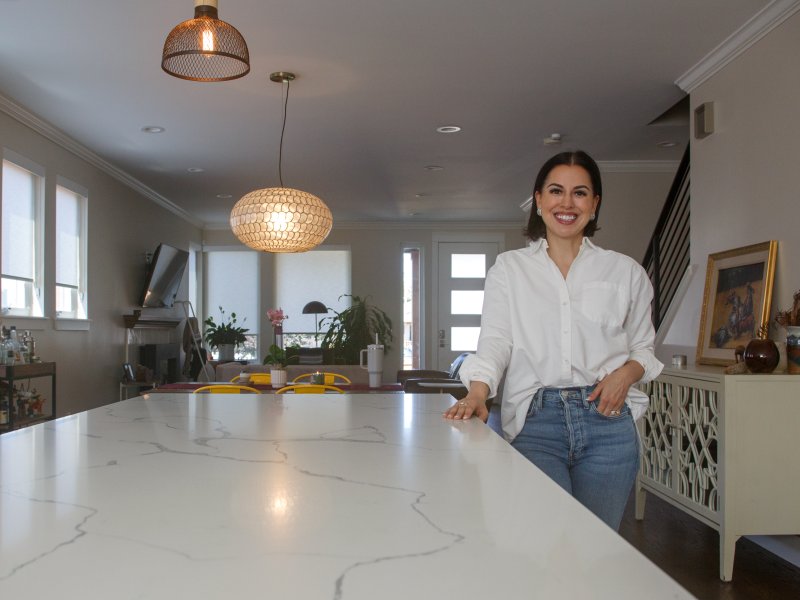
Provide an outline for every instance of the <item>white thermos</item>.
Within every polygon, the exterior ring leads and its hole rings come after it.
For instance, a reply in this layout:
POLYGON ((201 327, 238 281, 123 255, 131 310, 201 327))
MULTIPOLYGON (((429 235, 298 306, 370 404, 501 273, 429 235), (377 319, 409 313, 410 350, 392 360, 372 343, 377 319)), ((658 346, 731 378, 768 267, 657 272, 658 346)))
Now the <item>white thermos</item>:
POLYGON ((369 378, 369 386, 373 388, 381 387, 382 382, 383 360, 384 350, 384 346, 378 343, 378 337, 376 333, 376 344, 369 344, 367 348, 360 351, 360 366, 368 370, 369 378), (364 356, 366 352, 367 365, 364 364, 364 356))

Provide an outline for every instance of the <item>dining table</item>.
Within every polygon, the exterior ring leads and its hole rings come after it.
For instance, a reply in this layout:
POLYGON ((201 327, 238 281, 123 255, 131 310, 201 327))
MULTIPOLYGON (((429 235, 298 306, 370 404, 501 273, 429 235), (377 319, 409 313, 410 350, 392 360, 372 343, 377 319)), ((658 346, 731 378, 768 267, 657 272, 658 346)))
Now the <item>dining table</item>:
POLYGON ((559 487, 479 419, 446 420, 442 414, 454 399, 446 394, 197 394, 172 392, 146 394, 0 435, 0 599, 141 600, 241 598, 322 599, 518 599, 603 598, 648 600, 693 598, 688 592, 559 487))

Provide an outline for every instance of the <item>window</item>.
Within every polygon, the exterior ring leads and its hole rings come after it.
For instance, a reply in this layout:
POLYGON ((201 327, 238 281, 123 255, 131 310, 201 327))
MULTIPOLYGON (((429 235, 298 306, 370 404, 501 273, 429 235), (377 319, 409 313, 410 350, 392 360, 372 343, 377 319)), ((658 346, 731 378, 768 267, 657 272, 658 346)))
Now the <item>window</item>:
MULTIPOLYGON (((259 278, 259 254, 254 251, 211 251, 206 254, 206 293, 205 314, 219 324, 221 318, 219 306, 225 311, 225 322, 229 319, 232 313, 236 313, 237 325, 248 330, 246 343, 236 349, 235 360, 254 360, 258 358, 259 304, 258 300, 259 278)), ((214 349, 214 358, 218 357, 218 349, 214 349)))
POLYGON ((9 315, 43 317, 42 302, 43 258, 44 251, 43 232, 43 169, 20 157, 13 162, 3 159, 2 184, 2 271, 0 286, 2 312, 9 315))
POLYGON ((56 186, 56 237, 55 308, 57 317, 64 318, 87 319, 87 203, 86 192, 80 193, 72 190, 78 187, 63 181, 59 182, 65 184, 56 186))
POLYGON ((282 308, 289 319, 283 323, 284 346, 297 345, 304 347, 318 347, 322 340, 326 331, 325 327, 318 329, 319 320, 325 318, 325 314, 302 314, 302 308, 311 301, 319 301, 329 309, 340 311, 350 306, 350 297, 339 297, 351 293, 351 263, 350 250, 331 247, 295 254, 276 254, 275 259, 275 308, 282 308))
POLYGON ((417 369, 421 368, 421 274, 420 264, 421 252, 420 248, 406 248, 403 252, 403 304, 404 308, 403 321, 404 325, 403 332, 403 369, 417 369))

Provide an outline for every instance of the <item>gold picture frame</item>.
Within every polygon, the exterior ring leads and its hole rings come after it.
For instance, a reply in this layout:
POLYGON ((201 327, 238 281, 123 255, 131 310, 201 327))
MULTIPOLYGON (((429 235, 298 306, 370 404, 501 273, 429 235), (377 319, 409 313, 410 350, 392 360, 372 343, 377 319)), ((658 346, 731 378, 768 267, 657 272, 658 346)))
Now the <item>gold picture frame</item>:
POLYGON ((760 328, 768 325, 771 307, 772 293, 778 242, 775 240, 708 255, 708 260, 697 350, 696 363, 701 364, 728 365, 735 361, 734 353, 737 346, 745 345, 758 334, 760 328))

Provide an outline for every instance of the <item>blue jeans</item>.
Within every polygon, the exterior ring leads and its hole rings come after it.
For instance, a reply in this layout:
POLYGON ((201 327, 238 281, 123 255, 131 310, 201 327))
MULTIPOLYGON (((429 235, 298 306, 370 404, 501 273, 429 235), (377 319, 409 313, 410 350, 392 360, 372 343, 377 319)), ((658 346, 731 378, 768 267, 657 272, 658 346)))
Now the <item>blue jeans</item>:
POLYGON ((512 441, 512 446, 608 525, 617 531, 639 467, 639 449, 638 438, 633 419, 627 404, 623 406, 619 416, 604 416, 598 412, 594 403, 586 400, 594 387, 542 388, 534 395, 522 432, 512 441))

